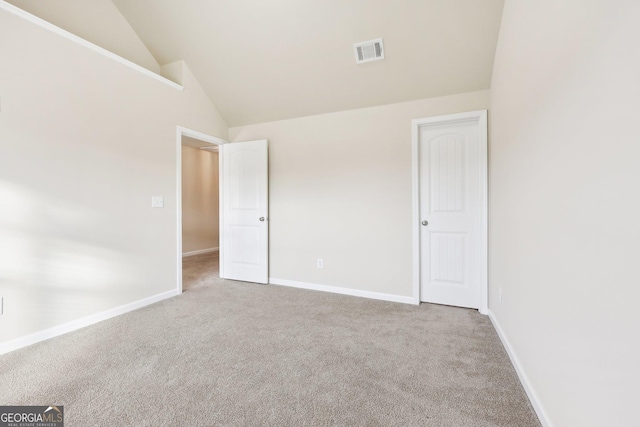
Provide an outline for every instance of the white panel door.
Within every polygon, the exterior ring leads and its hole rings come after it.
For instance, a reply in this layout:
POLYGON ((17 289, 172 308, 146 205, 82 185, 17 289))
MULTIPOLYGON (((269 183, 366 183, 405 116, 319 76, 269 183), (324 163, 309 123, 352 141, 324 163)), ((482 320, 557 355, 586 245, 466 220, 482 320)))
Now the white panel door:
POLYGON ((419 133, 420 275, 420 299, 427 302, 479 309, 480 287, 480 274, 481 190, 479 135, 479 126, 477 121, 420 126, 419 133))
POLYGON ((223 200, 222 241, 221 250, 221 277, 231 279, 259 283, 268 283, 268 144, 266 140, 226 144, 222 145, 222 157, 223 173, 221 185, 223 200))

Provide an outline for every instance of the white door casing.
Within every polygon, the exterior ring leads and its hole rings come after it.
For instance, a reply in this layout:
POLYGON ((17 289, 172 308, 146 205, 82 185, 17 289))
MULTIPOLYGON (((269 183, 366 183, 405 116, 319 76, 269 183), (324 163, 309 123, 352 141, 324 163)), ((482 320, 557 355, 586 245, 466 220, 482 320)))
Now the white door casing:
POLYGON ((421 301, 479 309, 482 314, 487 312, 487 152, 486 111, 471 112, 416 120, 412 121, 414 153, 414 295, 417 304, 421 301))
POLYGON ((221 267, 220 274, 222 278, 268 284, 268 140, 259 140, 226 144, 222 148, 221 156, 222 160, 221 192, 223 200, 223 208, 221 226, 222 249, 220 263, 221 267))

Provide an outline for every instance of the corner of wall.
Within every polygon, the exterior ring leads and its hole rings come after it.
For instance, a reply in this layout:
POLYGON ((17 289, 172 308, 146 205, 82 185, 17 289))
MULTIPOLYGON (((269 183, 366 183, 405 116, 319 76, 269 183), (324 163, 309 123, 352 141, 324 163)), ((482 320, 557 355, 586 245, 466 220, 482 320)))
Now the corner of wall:
POLYGON ((185 65, 183 60, 179 60, 160 66, 160 74, 164 77, 180 85, 184 86, 183 75, 183 67, 187 65, 185 65))
POLYGON ((488 316, 497 333, 508 356, 512 364, 536 414, 543 427, 552 427, 552 424, 538 394, 535 390, 531 382, 505 333, 504 332, 499 322, 492 311, 488 310, 488 316))
POLYGON ((202 87, 195 75, 194 75, 186 62, 182 60, 178 61, 175 61, 181 64, 181 72, 180 70, 181 84, 185 87, 185 91, 195 90, 203 94, 205 99, 208 101, 213 111, 213 116, 217 127, 221 130, 221 134, 217 136, 228 141, 228 130, 229 128, 224 118, 220 113, 214 102, 202 87))

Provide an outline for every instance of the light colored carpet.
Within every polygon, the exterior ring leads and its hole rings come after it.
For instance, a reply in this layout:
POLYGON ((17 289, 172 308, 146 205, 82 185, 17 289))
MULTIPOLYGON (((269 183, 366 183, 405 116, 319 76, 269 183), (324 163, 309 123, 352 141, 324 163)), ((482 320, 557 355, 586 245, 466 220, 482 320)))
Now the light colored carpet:
POLYGON ((184 271, 186 291, 183 295, 0 357, 0 404, 65 405, 66 426, 453 426, 502 426, 517 427, 540 426, 504 350, 488 319, 472 310, 432 305, 413 306, 275 286, 266 286, 218 279, 216 253, 187 258, 184 271))

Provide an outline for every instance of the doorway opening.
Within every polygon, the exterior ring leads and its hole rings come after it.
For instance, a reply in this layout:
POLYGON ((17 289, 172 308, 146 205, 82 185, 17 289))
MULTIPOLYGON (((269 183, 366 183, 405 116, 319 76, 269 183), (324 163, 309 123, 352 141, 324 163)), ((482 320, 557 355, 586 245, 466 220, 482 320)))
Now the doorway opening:
POLYGON ((198 279, 190 276, 206 273, 219 275, 220 230, 222 207, 220 192, 221 163, 219 153, 220 146, 228 141, 179 126, 177 132, 177 274, 177 289, 179 294, 183 292, 184 284, 192 283, 198 279))

